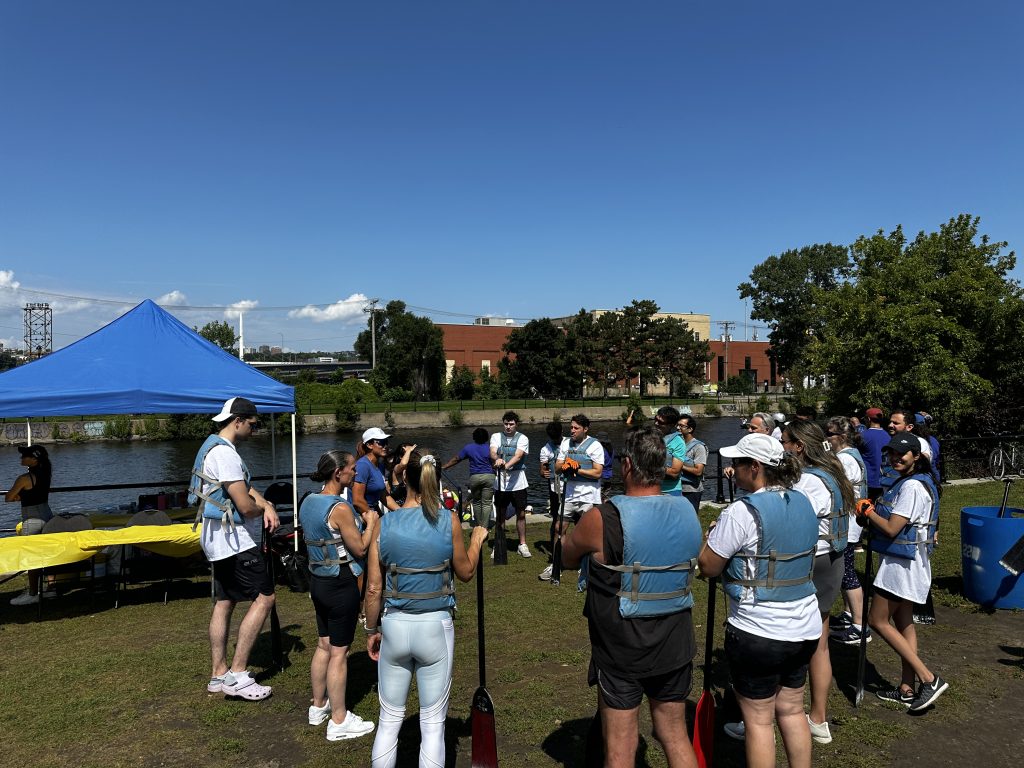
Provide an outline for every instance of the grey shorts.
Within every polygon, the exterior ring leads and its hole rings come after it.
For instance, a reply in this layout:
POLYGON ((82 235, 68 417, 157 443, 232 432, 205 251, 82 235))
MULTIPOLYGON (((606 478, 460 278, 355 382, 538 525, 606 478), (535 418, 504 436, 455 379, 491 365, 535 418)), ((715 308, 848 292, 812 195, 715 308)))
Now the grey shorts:
POLYGON ((23 520, 21 526, 21 536, 38 534, 42 532, 46 521, 34 517, 23 520))
POLYGON ((830 613, 833 604, 839 594, 844 572, 843 552, 830 552, 815 557, 812 579, 817 592, 817 597, 819 612, 823 614, 830 613))

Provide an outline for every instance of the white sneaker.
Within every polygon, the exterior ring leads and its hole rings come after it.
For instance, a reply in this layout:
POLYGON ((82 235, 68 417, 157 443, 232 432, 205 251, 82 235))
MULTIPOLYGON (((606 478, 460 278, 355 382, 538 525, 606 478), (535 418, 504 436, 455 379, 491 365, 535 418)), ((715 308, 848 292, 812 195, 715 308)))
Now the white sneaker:
POLYGON ((539 580, 546 581, 550 581, 552 574, 553 567, 550 563, 538 576, 539 580))
POLYGON ((308 710, 308 721, 310 725, 317 726, 323 723, 331 715, 331 706, 328 698, 323 707, 318 707, 312 704, 308 710))
POLYGON ((357 738, 370 732, 374 729, 374 723, 365 721, 353 712, 349 710, 345 719, 340 725, 331 720, 328 724, 326 735, 326 739, 330 741, 336 741, 357 738))
POLYGON ((531 558, 532 556, 531 552, 526 544, 520 544, 517 549, 519 555, 525 558, 531 558))
POLYGON ((28 590, 26 590, 10 600, 10 604, 14 606, 24 606, 38 604, 40 599, 38 594, 33 595, 28 592, 28 590))
POLYGON ((816 743, 825 744, 831 743, 832 739, 828 722, 827 721, 820 724, 814 723, 808 713, 807 718, 812 738, 816 743))
POLYGON ((743 721, 732 723, 728 722, 724 724, 723 731, 730 737, 736 740, 745 741, 745 725, 743 721))

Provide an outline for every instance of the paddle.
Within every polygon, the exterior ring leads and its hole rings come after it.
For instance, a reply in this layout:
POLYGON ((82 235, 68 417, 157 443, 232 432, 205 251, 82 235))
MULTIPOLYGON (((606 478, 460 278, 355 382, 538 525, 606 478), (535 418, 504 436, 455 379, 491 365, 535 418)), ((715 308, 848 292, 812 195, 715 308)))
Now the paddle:
MULTIPOLYGON (((493 561, 495 565, 507 565, 508 560, 507 553, 507 543, 504 526, 505 524, 505 509, 497 509, 497 504, 495 504, 495 519, 496 533, 494 545, 494 557, 493 561)), ((498 488, 502 489, 502 470, 498 470, 496 475, 498 488)))
MULTIPOLYGON (((275 601, 270 613, 271 635, 271 655, 273 665, 280 670, 285 669, 285 663, 282 639, 281 626, 275 601)), ((276 582, 275 565, 274 561, 276 556, 273 552, 266 528, 264 528, 261 547, 272 584, 276 582)))
POLYGON ((705 649, 703 671, 703 690, 697 704, 694 724, 693 747, 699 768, 711 768, 713 761, 713 754, 715 723, 715 702, 711 687, 711 660, 714 644, 714 628, 717 578, 711 578, 708 583, 708 603, 705 638, 705 649))
MULTIPOLYGON (((1024 569, 1024 535, 1015 542, 999 561, 999 564, 1014 576, 1019 576, 1024 569)), ((1006 510, 1010 486, 1013 481, 1007 478, 1003 498, 998 517, 1002 518, 1006 510)))
POLYGON ((552 568, 550 584, 556 586, 560 584, 560 579, 562 567, 561 556, 561 536, 564 530, 565 488, 566 484, 562 482, 559 502, 558 523, 556 529, 552 554, 552 568))
POLYGON ((854 705, 859 706, 863 700, 864 692, 866 665, 866 652, 869 628, 868 623, 870 590, 871 586, 872 552, 870 546, 870 534, 865 547, 866 559, 864 581, 862 585, 863 601, 861 616, 861 634, 858 653, 856 686, 854 700, 854 705))
MULTIPOLYGON (((497 755, 494 707, 486 686, 484 618, 484 604, 483 563, 478 561, 477 570, 477 599, 479 686, 474 693, 471 708, 471 733, 472 737, 471 762, 473 768, 497 768, 498 764, 497 755)), ((482 546, 481 553, 486 549, 482 546)), ((495 558, 497 562, 497 548, 495 558)))

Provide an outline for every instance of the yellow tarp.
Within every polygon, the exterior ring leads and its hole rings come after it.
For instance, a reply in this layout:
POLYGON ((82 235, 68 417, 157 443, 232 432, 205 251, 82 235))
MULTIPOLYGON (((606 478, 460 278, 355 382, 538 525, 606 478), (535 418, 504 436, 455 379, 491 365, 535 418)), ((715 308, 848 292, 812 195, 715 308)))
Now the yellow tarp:
POLYGON ((90 530, 78 532, 15 536, 0 539, 0 573, 8 573, 81 561, 89 558, 105 547, 114 545, 133 544, 162 555, 181 557, 200 551, 200 530, 193 532, 191 524, 174 524, 167 526, 135 526, 118 530, 90 530))

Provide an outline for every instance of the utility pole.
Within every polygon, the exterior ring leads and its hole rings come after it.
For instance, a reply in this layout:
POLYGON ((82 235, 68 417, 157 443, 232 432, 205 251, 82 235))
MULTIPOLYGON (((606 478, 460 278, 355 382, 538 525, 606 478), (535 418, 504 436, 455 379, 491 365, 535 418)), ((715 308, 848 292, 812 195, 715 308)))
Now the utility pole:
POLYGON ((375 369, 376 365, 376 346, 375 323, 375 314, 377 305, 380 300, 379 298, 369 299, 363 311, 371 314, 371 352, 372 354, 371 369, 375 369))
MULTIPOLYGON (((737 325, 734 321, 717 321, 717 324, 721 327, 724 339, 725 365, 725 383, 728 383, 729 373, 729 343, 731 339, 731 329, 737 325)), ((723 382, 719 382, 720 387, 723 382)))
POLYGON ((244 361, 244 313, 239 310, 239 345, 238 356, 241 361, 244 361))

